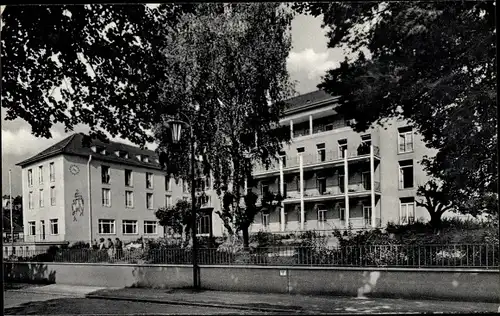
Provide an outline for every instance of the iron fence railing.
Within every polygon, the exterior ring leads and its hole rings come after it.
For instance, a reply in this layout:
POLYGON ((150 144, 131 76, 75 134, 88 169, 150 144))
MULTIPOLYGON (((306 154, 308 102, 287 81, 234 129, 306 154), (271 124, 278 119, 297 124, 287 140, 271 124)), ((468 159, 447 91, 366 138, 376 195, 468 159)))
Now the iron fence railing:
MULTIPOLYGON (((327 266, 358 267, 405 267, 424 268, 447 267, 499 269, 499 246, 492 244, 450 244, 448 245, 379 245, 320 247, 291 246, 281 247, 255 248, 245 251, 239 248, 224 247, 214 248, 202 248, 198 250, 198 263, 204 265, 254 265, 327 266)), ((173 248, 169 249, 137 249, 116 251, 112 250, 70 249, 49 252, 31 251, 20 253, 15 257, 10 257, 5 261, 52 262, 92 263, 140 263, 163 264, 191 264, 191 250, 187 248, 173 248)))

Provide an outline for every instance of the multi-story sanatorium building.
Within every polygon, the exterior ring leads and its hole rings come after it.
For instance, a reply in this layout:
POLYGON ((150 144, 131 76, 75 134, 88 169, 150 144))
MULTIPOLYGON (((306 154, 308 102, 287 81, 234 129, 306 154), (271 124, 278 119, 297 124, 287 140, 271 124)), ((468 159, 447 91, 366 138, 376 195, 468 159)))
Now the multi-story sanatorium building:
MULTIPOLYGON (((354 132, 347 122, 334 110, 338 99, 322 91, 316 91, 287 100, 289 105, 280 124, 290 126, 292 143, 284 146, 280 161, 267 169, 257 165, 254 171, 254 183, 250 189, 261 196, 265 191, 284 192, 283 207, 267 210, 256 216, 250 232, 266 231, 279 233, 306 230, 328 230, 347 227, 349 222, 354 229, 361 229, 385 226, 390 221, 404 224, 421 217, 428 218, 426 210, 415 205, 416 188, 428 180, 419 161, 425 155, 435 155, 425 145, 411 125, 397 119, 389 120, 382 127, 377 125, 361 134, 354 132)), ((115 142, 104 143, 94 139, 89 143, 82 142, 84 135, 76 133, 18 165, 22 168, 24 247, 44 246, 66 242, 97 240, 102 237, 130 241, 140 237, 151 238, 164 236, 164 228, 160 226, 154 213, 158 208, 172 205, 179 199, 190 199, 186 183, 169 180, 161 169, 155 152, 115 142)), ((202 208, 197 230, 200 235, 221 236, 225 230, 221 219, 214 212, 220 209, 220 200, 212 187, 212 179, 205 179, 201 183, 208 198, 202 208)))
POLYGON ((330 230, 336 228, 347 228, 349 222, 353 229, 371 228, 384 226, 390 221, 404 224, 419 218, 428 218, 428 212, 415 204, 416 188, 427 181, 427 176, 419 162, 425 154, 431 156, 436 153, 427 148, 421 138, 410 125, 398 119, 387 120, 383 127, 377 125, 363 133, 354 132, 350 125, 334 110, 338 99, 321 90, 298 96, 287 101, 289 105, 280 124, 289 126, 292 139, 291 144, 284 146, 280 161, 267 169, 258 165, 254 170, 255 192, 261 196, 267 191, 284 192, 285 199, 282 207, 265 211, 256 217, 251 232, 263 230, 273 232, 309 230, 330 230))
MULTIPOLYGON (((115 142, 104 143, 94 139, 89 142, 82 142, 85 135, 76 133, 34 156, 18 164, 22 169, 24 242, 23 246, 27 249, 38 248, 52 244, 81 241, 89 242, 105 238, 119 238, 125 242, 135 240, 140 237, 149 238, 164 237, 164 228, 158 224, 155 212, 158 208, 172 205, 180 198, 189 199, 188 186, 180 180, 177 184, 174 178, 169 179, 161 169, 155 152, 115 142)), ((204 202, 197 228, 200 235, 222 235, 222 223, 217 216, 212 216, 214 206, 217 207, 218 199, 212 197, 211 179, 206 179, 201 183, 208 197, 204 202)))

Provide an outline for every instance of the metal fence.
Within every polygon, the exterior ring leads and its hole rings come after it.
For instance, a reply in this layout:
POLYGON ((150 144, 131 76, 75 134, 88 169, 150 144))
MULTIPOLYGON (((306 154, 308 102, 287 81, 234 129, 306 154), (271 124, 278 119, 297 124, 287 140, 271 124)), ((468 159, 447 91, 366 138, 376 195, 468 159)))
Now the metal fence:
MULTIPOLYGON (((499 245, 479 244, 452 244, 450 245, 389 245, 326 247, 306 247, 296 246, 261 248, 254 248, 247 251, 234 248, 203 248, 198 250, 198 263, 202 265, 257 265, 322 266, 357 267, 411 267, 424 268, 443 267, 482 268, 499 269, 499 245)), ((19 253, 17 257, 10 257, 5 261, 54 262, 93 263, 140 263, 163 264, 192 264, 191 249, 171 248, 173 249, 138 249, 117 251, 111 250, 70 249, 47 252, 39 252, 27 251, 19 253)))

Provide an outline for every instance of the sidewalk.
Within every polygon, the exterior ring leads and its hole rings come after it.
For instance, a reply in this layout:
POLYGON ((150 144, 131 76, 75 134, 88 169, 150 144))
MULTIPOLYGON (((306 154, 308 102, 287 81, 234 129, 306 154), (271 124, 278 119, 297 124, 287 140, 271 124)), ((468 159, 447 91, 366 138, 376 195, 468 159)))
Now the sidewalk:
POLYGON ((314 296, 279 294, 266 294, 237 292, 205 291, 181 290, 129 288, 122 289, 110 289, 100 290, 87 295, 86 298, 120 300, 126 300, 170 304, 215 307, 224 307, 236 309, 283 313, 306 314, 377 313, 396 313, 451 312, 469 313, 478 312, 498 312, 500 303, 491 303, 426 300, 416 300, 377 298, 360 299, 349 297, 325 296, 314 296))

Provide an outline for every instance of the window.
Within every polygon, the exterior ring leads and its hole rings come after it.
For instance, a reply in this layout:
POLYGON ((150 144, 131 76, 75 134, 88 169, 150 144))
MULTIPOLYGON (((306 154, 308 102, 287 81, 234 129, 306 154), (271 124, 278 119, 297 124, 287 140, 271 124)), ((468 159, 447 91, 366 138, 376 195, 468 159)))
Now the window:
POLYGON ((55 188, 53 185, 50 189, 50 198, 51 204, 52 206, 56 205, 56 195, 55 188))
POLYGON ((399 161, 399 173, 400 189, 402 189, 413 188, 414 184, 413 183, 413 162, 414 161, 410 160, 399 161))
POLYGON ((210 216, 206 214, 202 214, 204 215, 201 215, 197 222, 197 233, 200 234, 210 234, 210 216))
POLYGON ((320 194, 322 195, 326 193, 326 178, 322 177, 317 179, 317 188, 320 194))
POLYGON ((405 224, 411 224, 413 223, 415 219, 415 215, 414 200, 413 198, 407 198, 405 199, 400 199, 400 224, 404 225, 405 224))
POLYGON ((157 222, 155 221, 144 221, 144 233, 147 234, 157 234, 157 222))
POLYGON ((101 173, 102 183, 105 184, 109 184, 110 182, 110 168, 107 166, 101 166, 101 173))
POLYGON ((137 220, 123 220, 122 223, 122 230, 123 234, 138 234, 138 227, 137 220))
POLYGON ((143 156, 142 159, 143 162, 149 163, 149 156, 143 156))
POLYGON ((33 173, 32 169, 29 169, 28 172, 28 186, 33 186, 33 173))
POLYGON ((269 228, 270 218, 269 219, 270 215, 271 214, 265 213, 263 213, 262 216, 262 226, 266 229, 268 229, 269 228))
POLYGON ((40 208, 44 207, 44 193, 43 189, 39 189, 39 206, 40 208))
POLYGON ((125 194, 125 206, 128 208, 133 208, 133 191, 126 191, 125 194))
POLYGON ((44 171, 43 166, 39 166, 39 184, 43 184, 44 179, 43 176, 44 171))
POLYGON ((321 229, 325 229, 325 224, 327 219, 326 214, 327 216, 327 211, 328 210, 324 209, 324 206, 320 206, 322 207, 318 208, 318 220, 317 218, 318 228, 321 229))
POLYGON ((33 193, 31 190, 29 193, 28 207, 29 209, 33 209, 33 193))
POLYGON ((211 190, 212 188, 211 178, 210 176, 206 176, 204 180, 205 182, 205 186, 206 190, 211 190))
POLYGON ((324 162, 326 159, 326 155, 325 144, 323 143, 317 145, 317 161, 320 162, 324 162))
POLYGON ((339 154, 339 158, 345 158, 347 153, 347 139, 340 139, 342 140, 338 140, 338 146, 339 154))
POLYGON ((103 188, 102 191, 102 205, 110 207, 111 205, 111 193, 110 189, 103 188))
POLYGON ((338 176, 338 186, 340 190, 341 193, 344 193, 345 191, 345 178, 343 173, 340 173, 338 176))
POLYGON ((41 239, 44 240, 45 240, 46 233, 45 228, 45 221, 43 220, 40 221, 41 233, 41 239))
POLYGON ((341 221, 345 221, 345 205, 344 207, 343 205, 339 207, 339 217, 341 221))
POLYGON ((146 188, 151 189, 153 188, 153 174, 151 173, 146 173, 146 188))
POLYGON ((28 233, 30 236, 34 236, 36 233, 36 225, 35 221, 29 221, 28 224, 28 233))
POLYGON ((125 186, 132 187, 132 180, 133 182, 132 174, 132 170, 125 169, 125 186))
POLYGON ((58 225, 58 219, 50 219, 50 231, 52 235, 56 235, 59 234, 58 225))
POLYGON ((119 151, 115 151, 116 156, 120 157, 121 158, 128 158, 128 153, 126 151, 122 151, 118 150, 119 151))
POLYGON ((365 225, 371 225, 372 214, 372 210, 371 206, 363 206, 363 215, 365 223, 365 225))
POLYGON ((359 147, 358 148, 358 155, 365 155, 370 154, 371 139, 371 135, 370 134, 366 134, 361 136, 361 141, 362 141, 359 147))
POLYGON ((107 219, 99 219, 98 223, 99 225, 98 230, 99 234, 115 234, 115 220, 107 219))
POLYGON ((412 152, 413 150, 413 133, 411 125, 406 127, 403 127, 398 129, 399 134, 398 141, 398 152, 401 153, 412 152))
POLYGON ((165 198, 165 207, 168 208, 172 207, 172 197, 170 195, 166 195, 165 198))
POLYGON ((287 182, 283 183, 283 197, 286 198, 287 196, 287 183, 285 183, 287 182))
POLYGON ((269 193, 269 185, 267 184, 262 184, 261 188, 261 192, 262 196, 264 196, 269 193))
POLYGON ((54 162, 52 162, 49 164, 50 182, 55 182, 55 167, 54 162))
POLYGON ((361 173, 362 177, 362 182, 364 190, 371 190, 371 182, 370 171, 365 171, 361 173))
POLYGON ((305 152, 305 148, 304 147, 300 147, 298 148, 297 149, 297 163, 300 163, 300 159, 299 157, 305 152))
POLYGON ((165 176, 165 191, 171 191, 171 180, 170 176, 165 176))
POLYGON ((146 196, 146 203, 147 209, 153 209, 153 193, 147 193, 146 196))
POLYGON ((286 168, 287 164, 287 158, 285 153, 280 153, 280 158, 282 162, 282 167, 285 168, 286 168))

